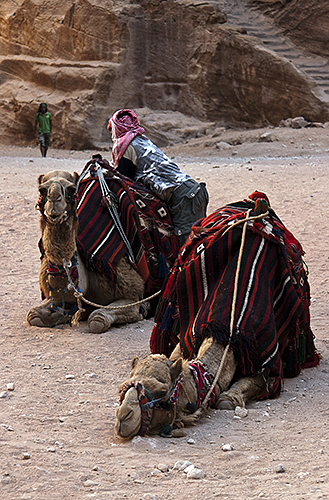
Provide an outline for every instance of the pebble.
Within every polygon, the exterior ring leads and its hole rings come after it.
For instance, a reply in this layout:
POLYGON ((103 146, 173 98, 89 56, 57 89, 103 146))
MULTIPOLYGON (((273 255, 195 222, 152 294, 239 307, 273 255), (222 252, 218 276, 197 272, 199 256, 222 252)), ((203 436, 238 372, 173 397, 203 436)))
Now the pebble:
POLYGON ((283 464, 277 464, 279 465, 275 466, 275 472, 278 473, 284 473, 286 470, 283 464))
POLYGON ((188 466, 192 465, 190 461, 187 460, 183 462, 178 468, 179 471, 184 471, 188 466))
POLYGON ((69 380, 69 379, 73 379, 76 377, 72 374, 69 374, 64 377, 69 380))
POLYGON ((189 440, 188 438, 187 444, 195 444, 195 440, 191 438, 189 440))
POLYGON ((2 427, 9 431, 13 431, 15 430, 11 427, 5 424, 1 424, 2 427))
POLYGON ((160 464, 156 467, 162 472, 167 472, 169 471, 169 467, 165 464, 160 464))
POLYGON ((155 468, 151 471, 151 475, 161 475, 161 470, 157 469, 159 468, 155 468))
POLYGON ((186 462, 182 460, 177 460, 179 461, 176 461, 173 467, 173 470, 179 470, 181 466, 186 462))
POLYGON ((0 393, 0 399, 4 399, 8 398, 8 393, 5 391, 4 391, 0 393))
POLYGON ((15 384, 13 383, 8 383, 7 386, 6 385, 8 391, 14 391, 15 387, 15 384))
POLYGON ((205 473, 203 470, 193 467, 193 469, 188 472, 187 475, 187 479, 200 479, 204 478, 206 474, 205 473))
POLYGON ((26 460, 30 459, 30 454, 26 452, 23 452, 21 456, 22 460, 26 460))
POLYGON ((235 409, 235 415, 241 418, 243 418, 247 417, 248 413, 248 410, 245 408, 238 406, 235 409))
POLYGON ((143 497, 146 500, 157 500, 157 497, 154 495, 149 493, 145 493, 143 497))
POLYGON ((232 445, 230 444, 226 444, 222 446, 222 449, 224 452, 231 451, 234 449, 232 445))
POLYGON ((53 447, 51 447, 46 450, 49 452, 56 452, 56 449, 53 447))
POLYGON ((89 378, 97 378, 97 375, 94 373, 90 373, 89 376, 89 378))
POLYGON ((187 474, 195 468, 196 467, 192 464, 190 465, 184 469, 184 473, 187 474))
POLYGON ((91 469, 94 471, 102 471, 101 467, 97 466, 95 466, 91 469))
POLYGON ((93 487, 98 485, 99 484, 91 480, 87 480, 83 483, 84 487, 93 487))
POLYGON ((63 423, 63 421, 64 423, 66 419, 63 417, 59 417, 59 422, 63 423))
POLYGON ((137 484, 144 484, 144 481, 141 479, 137 479, 139 478, 135 479, 134 480, 133 482, 137 484))

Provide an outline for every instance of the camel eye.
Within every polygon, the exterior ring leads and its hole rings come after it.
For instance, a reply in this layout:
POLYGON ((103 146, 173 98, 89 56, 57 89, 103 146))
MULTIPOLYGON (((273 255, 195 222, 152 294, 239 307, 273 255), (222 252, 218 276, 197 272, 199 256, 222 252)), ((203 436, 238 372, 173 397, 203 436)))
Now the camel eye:
POLYGON ((168 390, 164 389, 160 391, 159 392, 158 397, 162 397, 166 396, 167 392, 167 391, 168 390))
POLYGON ((47 189, 44 187, 39 187, 39 191, 41 196, 43 197, 41 198, 46 198, 47 194, 47 189))

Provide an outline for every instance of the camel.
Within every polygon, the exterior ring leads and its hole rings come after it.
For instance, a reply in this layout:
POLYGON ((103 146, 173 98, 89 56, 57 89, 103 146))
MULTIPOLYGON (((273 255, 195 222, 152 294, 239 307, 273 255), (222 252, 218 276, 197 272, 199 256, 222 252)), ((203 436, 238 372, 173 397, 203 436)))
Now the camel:
MULTIPOLYGON (((184 435, 183 427, 196 425, 201 415, 200 402, 200 389, 197 385, 193 373, 196 367, 200 367, 207 372, 210 381, 214 378, 223 357, 224 347, 212 338, 206 338, 203 342, 195 359, 191 361, 182 358, 176 349, 169 359, 164 354, 152 354, 140 361, 137 357, 133 358, 131 365, 132 369, 128 380, 120 386, 120 399, 121 403, 117 410, 116 417, 115 431, 118 436, 125 439, 132 439, 135 435, 158 434, 163 436, 180 437, 184 435), (141 403, 141 392, 145 399, 141 403)), ((232 351, 229 351, 223 363, 222 374, 217 381, 213 392, 215 396, 211 402, 210 407, 218 409, 233 409, 238 406, 245 407, 247 402, 258 397, 271 382, 264 373, 239 379, 231 385, 236 370, 237 364, 232 351)))
POLYGON ((255 191, 247 199, 223 207, 194 225, 188 241, 182 249, 163 287, 150 340, 151 354, 141 361, 134 357, 129 379, 120 386, 120 404, 116 416, 115 433, 128 440, 137 434, 159 433, 165 436, 180 436, 183 426, 195 425, 207 405, 221 409, 234 409, 238 406, 244 407, 249 400, 279 397, 283 377, 297 376, 302 368, 317 366, 320 357, 315 351, 309 313, 310 296, 306 269, 302 257, 304 252, 300 244, 286 228, 271 208, 266 194, 255 191))
POLYGON ((138 304, 125 308, 119 308, 143 300, 145 292, 145 280, 134 266, 126 253, 117 264, 115 271, 115 281, 101 273, 88 269, 77 248, 79 225, 77 214, 77 189, 79 174, 57 170, 38 177, 40 198, 38 204, 41 213, 40 222, 42 238, 42 250, 43 256, 39 276, 40 288, 45 301, 30 310, 27 315, 27 320, 30 325, 42 327, 53 327, 66 322, 71 318, 75 311, 78 297, 82 293, 82 297, 101 307, 92 307, 87 304, 80 305, 80 311, 84 309, 82 319, 88 318, 88 325, 91 333, 101 333, 106 331, 114 324, 137 322, 143 318, 138 304), (100 308, 110 305, 111 309, 100 308))

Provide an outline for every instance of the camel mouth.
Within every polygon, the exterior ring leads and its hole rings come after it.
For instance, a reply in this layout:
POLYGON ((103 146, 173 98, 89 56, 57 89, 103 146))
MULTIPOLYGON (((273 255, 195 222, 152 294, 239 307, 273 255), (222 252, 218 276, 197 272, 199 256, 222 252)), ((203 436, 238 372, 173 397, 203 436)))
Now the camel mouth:
POLYGON ((67 217, 67 211, 63 212, 65 213, 55 214, 48 214, 46 211, 45 214, 47 221, 53 224, 64 221, 67 217))
POLYGON ((127 420, 127 417, 121 418, 117 418, 115 426, 115 432, 117 436, 123 439, 127 440, 131 439, 138 434, 142 422, 137 417, 136 421, 132 412, 127 420), (134 422, 131 420, 135 420, 134 422))

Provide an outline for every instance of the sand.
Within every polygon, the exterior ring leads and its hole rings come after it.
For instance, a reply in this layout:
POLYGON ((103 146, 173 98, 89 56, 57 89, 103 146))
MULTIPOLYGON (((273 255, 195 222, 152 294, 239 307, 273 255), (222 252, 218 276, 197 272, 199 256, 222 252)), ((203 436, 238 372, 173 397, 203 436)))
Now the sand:
POLYGON ((166 150, 184 170, 195 178, 206 182, 210 195, 209 212, 227 203, 245 198, 256 189, 267 194, 274 210, 303 245, 310 274, 312 327, 317 348, 322 357, 320 366, 303 371, 299 377, 285 381, 284 390, 277 400, 249 403, 247 417, 238 421, 230 411, 208 411, 197 426, 189 429, 185 438, 137 437, 126 443, 115 437, 114 426, 119 384, 128 376, 131 357, 147 355, 152 320, 116 327, 101 335, 90 334, 85 323, 73 328, 30 328, 25 321, 27 311, 41 301, 38 284, 39 254, 37 244, 39 236, 39 214, 35 209, 38 175, 54 169, 62 169, 80 172, 93 153, 49 150, 49 158, 42 159, 38 148, 0 147, 0 249, 1 269, 0 312, 0 341, 1 349, 0 392, 7 391, 7 397, 0 399, 0 497, 7 500, 121 499, 156 499, 205 500, 218 498, 231 500, 268 499, 329 499, 329 462, 328 305, 328 196, 329 142, 327 129, 309 129, 297 130, 277 128, 254 131, 224 131, 217 137, 201 137, 166 150), (188 460, 205 472, 205 479, 188 480, 183 472, 173 471, 151 474, 155 466, 166 464, 170 470, 177 460, 188 460), (276 473, 275 466, 284 465, 285 473, 276 473), (230 443, 234 450, 224 452, 221 447, 230 443), (7 390, 8 383, 14 383, 14 391, 7 390))

